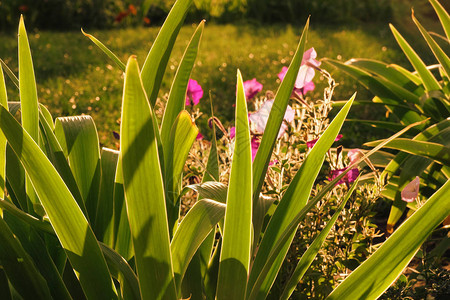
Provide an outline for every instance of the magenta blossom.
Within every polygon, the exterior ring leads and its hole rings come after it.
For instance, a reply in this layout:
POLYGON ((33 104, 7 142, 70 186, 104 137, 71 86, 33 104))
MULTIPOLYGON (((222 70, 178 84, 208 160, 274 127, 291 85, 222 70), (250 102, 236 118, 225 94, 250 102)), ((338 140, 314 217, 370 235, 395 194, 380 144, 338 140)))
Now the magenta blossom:
MULTIPOLYGON (((310 141, 309 142, 308 140, 306 144, 308 148, 312 148, 316 143, 318 140, 319 139, 315 139, 310 141)), ((343 136, 344 135, 340 134, 336 137, 335 141, 339 141, 343 136)))
POLYGON ((230 139, 234 139, 235 135, 235 127, 231 127, 229 131, 229 135, 230 139))
POLYGON ((248 80, 243 83, 246 99, 249 100, 256 96, 256 94, 262 91, 263 87, 263 85, 256 80, 256 78, 251 79, 253 80, 248 80))
MULTIPOLYGON (((314 89, 314 84, 310 84, 315 74, 315 68, 319 67, 321 63, 315 59, 317 56, 317 54, 313 47, 304 52, 301 65, 294 85, 294 91, 298 93, 305 94, 306 92, 314 89)), ((286 75, 288 68, 284 66, 281 71, 278 75, 279 79, 282 81, 286 75)))
POLYGON ((412 202, 417 198, 419 190, 420 180, 418 176, 416 176, 414 180, 407 184, 401 192, 401 197, 403 201, 408 202, 412 202))
POLYGON ((198 84, 197 80, 189 79, 188 86, 187 85, 186 105, 197 105, 202 97, 203 97, 203 92, 202 87, 198 84))
POLYGON ((260 145, 260 142, 257 137, 252 137, 251 142, 252 161, 253 162, 256 156, 256 154, 260 145))
POLYGON ((196 138, 196 140, 203 140, 204 137, 202 133, 199 132, 196 138))
MULTIPOLYGON (((274 102, 274 100, 266 100, 259 110, 255 113, 249 114, 249 120, 251 123, 252 127, 255 131, 259 133, 263 133, 267 124, 268 118, 274 102)), ((289 123, 294 120, 295 112, 292 108, 288 105, 285 113, 284 120, 289 123)), ((278 136, 279 139, 285 132, 288 126, 284 123, 282 123, 278 136)))
MULTIPOLYGON (((348 171, 336 184, 337 185, 344 183, 348 186, 351 183, 355 181, 359 174, 359 170, 357 168, 353 168, 348 171)), ((342 168, 344 169, 331 170, 329 180, 333 180, 334 179, 338 176, 342 174, 347 168, 342 168)))

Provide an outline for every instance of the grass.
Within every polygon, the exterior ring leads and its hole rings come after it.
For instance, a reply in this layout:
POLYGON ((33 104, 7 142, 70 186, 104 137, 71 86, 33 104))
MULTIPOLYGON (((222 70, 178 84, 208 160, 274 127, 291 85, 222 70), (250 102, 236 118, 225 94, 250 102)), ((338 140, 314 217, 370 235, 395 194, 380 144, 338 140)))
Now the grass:
MULTIPOLYGON (((28 30, 33 57, 40 101, 48 106, 53 116, 87 114, 92 115, 98 127, 101 143, 111 147, 115 144, 112 131, 119 131, 119 124, 123 79, 122 72, 93 44, 79 32, 57 32, 28 30)), ((207 25, 204 32, 199 55, 192 75, 202 86, 205 92, 200 108, 205 114, 209 114, 208 90, 211 91, 215 112, 226 123, 233 119, 236 77, 236 69, 240 67, 244 80, 255 78, 264 85, 264 90, 276 90, 279 83, 277 76, 283 65, 288 65, 297 45, 301 28, 287 26, 214 25, 207 25)), ((319 58, 327 57, 345 60, 355 57, 365 57, 407 65, 400 50, 396 45, 387 25, 368 25, 363 28, 359 27, 336 28, 315 26, 313 21, 307 47, 315 47, 319 58)), ((130 54, 136 54, 141 67, 159 28, 133 28, 91 32, 87 27, 85 30, 101 40, 125 62, 130 54)), ((163 82, 161 96, 169 91, 171 82, 183 52, 195 28, 195 24, 182 27, 163 82)), ((370 95, 349 78, 336 72, 329 66, 324 67, 331 71, 339 85, 336 90, 335 100, 347 99, 355 90, 359 90, 358 99, 369 99, 370 95)), ((16 35, 1 33, 0 56, 17 74, 17 46, 16 35)), ((325 83, 317 75, 314 81, 317 87, 310 96, 314 99, 321 97, 320 92, 325 83)), ((7 81, 9 100, 18 100, 18 93, 12 83, 7 81)), ((206 116, 200 120, 199 128, 206 128, 206 116)), ((370 115, 363 107, 355 112, 370 115)))

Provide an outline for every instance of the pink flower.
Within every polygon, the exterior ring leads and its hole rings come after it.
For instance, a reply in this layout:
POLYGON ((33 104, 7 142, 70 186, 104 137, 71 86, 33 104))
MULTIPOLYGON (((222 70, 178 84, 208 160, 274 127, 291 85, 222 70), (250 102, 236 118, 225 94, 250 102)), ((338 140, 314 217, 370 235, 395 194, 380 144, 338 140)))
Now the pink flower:
MULTIPOLYGON (((312 148, 316 143, 318 140, 319 139, 315 139, 310 141, 309 142, 308 140, 306 144, 308 148, 312 148)), ((340 134, 336 137, 335 141, 339 141, 343 136, 344 135, 340 134)))
POLYGON ((352 164, 356 162, 358 160, 363 157, 364 154, 363 153, 360 149, 352 149, 347 152, 347 155, 350 160, 350 164, 352 164))
MULTIPOLYGON (((302 60, 301 66, 297 75, 296 81, 294 85, 294 91, 303 94, 314 89, 314 84, 310 85, 315 73, 314 67, 319 67, 321 63, 315 59, 317 56, 317 54, 313 47, 304 52, 302 60)), ((278 75, 279 79, 282 81, 286 75, 288 68, 284 66, 281 71, 278 75)))
POLYGON ((252 162, 253 162, 256 156, 256 154, 260 145, 260 142, 257 137, 252 137, 251 142, 252 158, 252 162))
MULTIPOLYGON (((263 133, 267 124, 268 118, 274 102, 274 100, 266 100, 260 109, 256 112, 249 115, 249 120, 251 123, 254 130, 260 133, 263 133)), ((289 123, 293 121, 295 115, 295 111, 288 105, 285 113, 284 120, 289 123)), ((284 123, 282 123, 278 136, 279 139, 283 135, 287 128, 287 125, 284 123)))
POLYGON ((203 140, 204 137, 202 133, 199 132, 196 138, 196 140, 203 140))
POLYGON ((198 84, 197 80, 189 79, 188 86, 187 85, 186 105, 197 105, 202 97, 203 97, 203 92, 202 87, 198 84))
POLYGON ((403 201, 408 202, 412 202, 417 198, 419 190, 420 180, 418 176, 416 176, 414 180, 407 184, 401 192, 401 197, 403 201))
POLYGON ((230 139, 234 139, 235 135, 235 127, 231 127, 229 131, 229 135, 230 139))
POLYGON ((263 85, 256 80, 256 78, 251 79, 253 80, 248 80, 243 83, 246 99, 249 100, 256 96, 256 94, 262 91, 263 85))
MULTIPOLYGON (((357 168, 353 168, 348 171, 336 184, 337 185, 344 183, 347 185, 355 181, 359 174, 359 170, 357 168)), ((344 169, 331 170, 329 180, 333 180, 334 179, 338 176, 342 174, 347 168, 342 168, 344 169)))

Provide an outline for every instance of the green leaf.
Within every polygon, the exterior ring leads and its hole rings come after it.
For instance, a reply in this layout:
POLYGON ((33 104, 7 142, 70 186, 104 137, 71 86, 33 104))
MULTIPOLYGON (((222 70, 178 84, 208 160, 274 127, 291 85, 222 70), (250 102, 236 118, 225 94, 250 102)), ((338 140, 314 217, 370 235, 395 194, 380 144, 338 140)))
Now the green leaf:
POLYGON ((40 273, 27 253, 23 248, 20 243, 11 231, 5 221, 0 217, 0 252, 2 255, 2 269, 4 269, 10 282, 16 291, 25 299, 51 299, 50 291, 45 280, 40 273))
MULTIPOLYGON (((18 49, 19 71, 19 91, 21 106, 21 120, 23 127, 30 135, 34 141, 39 142, 39 123, 38 100, 36 84, 32 59, 31 52, 22 15, 19 23, 18 36, 18 49)), ((28 198, 33 206, 33 208, 29 207, 28 210, 31 211, 35 209, 39 212, 39 200, 38 200, 28 177, 26 177, 26 191, 28 198)))
POLYGON ((19 81, 15 74, 12 71, 6 64, 2 59, 0 59, 0 63, 4 69, 4 70, 8 76, 15 85, 18 89, 19 87, 19 81))
POLYGON ((112 276, 121 282, 122 285, 125 285, 125 287, 122 286, 122 290, 126 290, 129 289, 127 294, 122 296, 126 299, 141 299, 138 280, 137 276, 131 268, 126 260, 116 252, 105 244, 101 242, 98 242, 104 255, 112 276))
POLYGON ((205 21, 202 21, 198 26, 193 35, 186 49, 176 73, 172 85, 161 125, 161 139, 164 150, 170 150, 171 145, 169 140, 173 124, 180 113, 185 107, 187 86, 197 55, 205 21))
POLYGON ((285 77, 281 83, 274 100, 273 106, 270 112, 266 127, 259 147, 253 163, 253 202, 255 206, 257 201, 259 201, 259 195, 265 179, 267 170, 271 157, 273 148, 276 142, 278 135, 293 89, 302 60, 306 42, 309 25, 309 19, 308 19, 303 30, 298 46, 285 77))
POLYGON ((378 250, 353 272, 329 295, 327 299, 376 299, 393 283, 403 270, 409 263, 421 245, 431 233, 450 213, 450 180, 442 187, 418 210, 389 237, 378 250))
POLYGON ((391 30, 395 38, 410 62, 421 78, 424 85, 426 91, 440 90, 441 86, 436 79, 428 69, 421 59, 417 54, 407 42, 395 28, 391 23, 390 26, 391 30))
MULTIPOLYGON (((396 69, 398 71, 408 78, 417 85, 422 85, 422 81, 420 77, 415 73, 410 72, 410 71, 403 67, 399 65, 395 64, 390 64, 389 66, 392 68, 396 69)), ((423 90, 423 87, 422 88, 423 90)))
MULTIPOLYGON (((345 121, 350 122, 357 122, 371 127, 385 129, 389 130, 393 132, 396 132, 404 128, 405 128, 405 126, 401 124, 393 122, 385 121, 364 120, 356 119, 348 119, 345 121)), ((416 129, 417 128, 413 128, 411 129, 412 133, 416 134, 420 133, 420 130, 416 129)))
MULTIPOLYGON (((413 140, 421 141, 425 141, 435 136, 440 132, 450 126, 450 119, 442 121, 427 128, 413 138, 413 140)), ((404 152, 399 152, 396 156, 388 165, 382 173, 381 178, 387 175, 392 176, 399 168, 402 163, 409 155, 404 152)))
POLYGON ((109 58, 113 60, 120 69, 124 72, 125 72, 125 67, 126 67, 124 63, 109 49, 101 42, 96 38, 93 36, 89 34, 88 34, 81 29, 82 33, 87 37, 105 53, 109 58))
POLYGON ((450 40, 450 17, 449 15, 441 4, 436 0, 429 0, 432 5, 434 8, 441 22, 441 24, 446 34, 447 38, 447 40, 450 40))
POLYGON ((198 201, 189 211, 178 227, 171 244, 171 251, 173 259, 173 268, 175 276, 176 287, 178 292, 180 291, 180 285, 190 261, 202 243, 208 235, 214 229, 216 225, 225 215, 225 205, 219 202, 207 199, 203 199, 198 201))
MULTIPOLYGON (((5 193, 6 177, 6 148, 7 142, 4 134, 0 132, 0 198, 4 198, 5 193)), ((3 71, 1 64, 0 65, 0 105, 8 109, 7 91, 4 78, 3 71)))
POLYGON ((241 73, 238 69, 237 79, 236 114, 236 134, 227 197, 223 237, 223 242, 220 259, 217 292, 217 299, 244 299, 249 269, 252 238, 252 163, 247 106, 241 73))
POLYGON ((149 52, 142 68, 142 80, 145 92, 148 96, 149 102, 153 108, 156 101, 162 79, 175 41, 192 1, 193 0, 177 0, 173 6, 166 20, 160 30, 149 52))
POLYGON ((102 148, 101 155, 101 179, 99 197, 96 212, 94 231, 99 240, 103 241, 107 245, 111 247, 114 243, 114 185, 116 173, 119 151, 107 148, 102 148))
MULTIPOLYGON (((435 160, 435 161, 445 165, 450 165, 450 148, 440 144, 431 142, 414 140, 411 139, 399 138, 400 139, 392 140, 383 147, 387 148, 399 150, 416 155, 423 156, 435 160)), ((363 144, 367 146, 372 147, 379 145, 382 141, 374 141, 363 144)))
MULTIPOLYGON (((214 121, 212 123, 212 127, 213 133, 212 131, 211 146, 207 164, 205 172, 202 179, 202 183, 204 183, 208 181, 219 181, 220 177, 219 163, 217 147, 216 130, 216 126, 214 121)), ((213 107, 211 99, 210 98, 211 110, 211 116, 214 120, 214 115, 213 107)), ((225 198, 226 200, 226 195, 225 198)))
POLYGON ((364 87, 372 92, 380 98, 380 99, 389 109, 393 113, 399 118, 402 124, 407 125, 424 119, 419 114, 410 109, 399 106, 408 104, 400 97, 390 90, 390 88, 384 84, 386 80, 384 82, 378 77, 374 76, 368 72, 352 65, 329 59, 324 61, 343 71, 360 82, 364 87))
POLYGON ((222 183, 213 181, 208 181, 199 184, 195 184, 186 186, 185 189, 191 189, 195 191, 199 194, 201 198, 206 198, 215 200, 222 203, 226 203, 228 186, 222 183))
MULTIPOLYGON (((247 292, 248 297, 252 291, 254 297, 260 298, 267 295, 285 256, 288 250, 290 243, 294 236, 295 232, 292 233, 289 239, 278 253, 276 261, 271 268, 270 274, 263 274, 267 275, 260 288, 255 288, 254 286, 275 244, 279 239, 281 235, 288 225, 303 208, 306 204, 310 196, 311 190, 325 158, 326 153, 334 142, 350 109, 355 96, 354 94, 346 105, 340 111, 314 146, 297 173, 283 196, 267 226, 262 240, 251 270, 247 292)), ((267 127, 271 126, 268 123, 267 127)))
POLYGON ((420 79, 418 84, 415 81, 411 80, 411 76, 407 75, 396 68, 392 67, 392 66, 380 61, 369 59, 351 59, 345 63, 359 68, 361 68, 371 73, 386 79, 385 83, 389 82, 398 89, 403 89, 407 91, 412 91, 417 96, 421 96, 424 92, 420 79))
POLYGON ((288 299, 306 272, 317 255, 325 240, 328 234, 334 225, 337 219, 344 207, 350 197, 357 186, 358 180, 355 181, 347 192, 345 197, 330 220, 328 222, 302 256, 289 280, 286 284, 283 292, 280 299, 288 299))
POLYGON ((193 143, 198 135, 198 130, 193 122, 189 113, 183 110, 179 114, 174 123, 164 152, 165 172, 166 177, 164 182, 167 199, 166 200, 166 205, 168 210, 169 234, 172 235, 173 229, 176 225, 179 215, 179 205, 177 205, 176 200, 181 189, 181 182, 183 169, 188 155, 193 143))
POLYGON ((412 18, 424 38, 437 59, 438 60, 447 76, 448 77, 450 77, 450 59, 434 40, 426 30, 419 22, 415 17, 413 12, 412 17, 412 18))
POLYGON ((60 241, 62 246, 65 250, 74 270, 78 273, 78 277, 85 293, 88 298, 99 299, 115 299, 114 287, 105 261, 94 235, 84 215, 58 173, 44 154, 30 136, 4 107, 0 106, 0 126, 7 139, 9 144, 21 161, 32 182, 37 194, 60 241))
POLYGON ((91 222, 95 225, 95 220, 100 182, 100 155, 99 142, 96 127, 93 120, 90 116, 76 116, 72 117, 58 117, 55 122, 55 134, 58 139, 63 150, 68 159, 69 164, 83 199, 91 222))
POLYGON ((77 202, 78 206, 82 209, 84 215, 87 216, 87 211, 81 194, 74 176, 61 146, 52 128, 53 126, 53 121, 44 116, 44 112, 43 105, 40 105, 40 116, 41 136, 45 141, 48 147, 47 152, 47 156, 60 175, 66 185, 67 186, 77 202))
POLYGON ((153 299, 162 298, 175 299, 176 295, 172 267, 164 188, 155 133, 155 126, 153 122, 152 111, 143 88, 136 57, 132 56, 128 61, 125 76, 122 111, 120 159, 122 163, 124 189, 129 222, 132 235, 135 252, 136 267, 139 278, 141 294, 144 299, 153 299))
POLYGON ((19 87, 22 116, 22 123, 24 128, 35 141, 38 141, 39 131, 38 122, 39 124, 38 100, 36 84, 32 59, 31 52, 23 19, 21 15, 18 33, 19 56, 18 54, 19 62, 19 87))
POLYGON ((41 231, 43 231, 47 233, 54 234, 54 231, 51 225, 48 221, 42 221, 18 208, 13 204, 9 201, 3 200, 0 199, 0 207, 11 215, 17 218, 22 220, 33 227, 41 231))
POLYGON ((134 253, 131 234, 130 229, 126 207, 124 195, 123 179, 122 168, 122 164, 121 159, 119 154, 116 172, 114 187, 114 249, 122 256, 127 260, 129 260, 133 257, 134 253))

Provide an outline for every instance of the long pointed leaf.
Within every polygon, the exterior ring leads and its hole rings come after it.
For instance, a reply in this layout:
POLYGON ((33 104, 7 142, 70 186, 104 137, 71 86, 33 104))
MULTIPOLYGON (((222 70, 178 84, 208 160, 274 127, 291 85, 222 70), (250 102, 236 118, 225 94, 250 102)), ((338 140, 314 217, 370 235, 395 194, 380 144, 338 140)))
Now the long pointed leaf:
POLYGON ((447 76, 450 76, 450 60, 448 56, 447 55, 434 40, 426 30, 419 22, 415 17, 413 13, 412 18, 416 25, 419 29, 422 35, 425 39, 430 48, 441 65, 447 76))
POLYGON ((153 124, 152 111, 144 91, 136 58, 132 56, 128 61, 126 71, 123 96, 120 139, 121 144, 120 157, 122 164, 125 196, 130 227, 133 239, 137 271, 140 281, 140 288, 143 299, 155 299, 162 298, 175 299, 176 297, 169 242, 169 235, 162 174, 159 162, 159 157, 155 131, 156 124, 153 124))
POLYGON ((441 22, 441 24, 446 34, 448 41, 450 41, 450 17, 449 15, 441 4, 436 0, 429 0, 432 5, 434 8, 441 22))
MULTIPOLYGON (((7 142, 5 137, 3 133, 0 133, 0 198, 4 198, 6 181, 6 146, 7 142)), ((0 105, 8 109, 7 93, 6 88, 2 67, 0 63, 0 105)))
POLYGON ((156 101, 162 79, 175 41, 192 1, 193 0, 177 0, 171 10, 167 18, 159 32, 149 52, 142 68, 142 80, 145 92, 148 96, 149 102, 153 108, 156 101))
POLYGON ((104 52, 107 56, 113 60, 120 69, 124 72, 126 67, 124 63, 109 49, 100 41, 96 38, 90 34, 88 34, 81 29, 82 33, 87 37, 104 52))
POLYGON ((173 266, 177 290, 179 292, 181 281, 183 278, 190 261, 201 244, 208 235, 215 227, 218 222, 225 216, 225 204, 207 199, 204 199, 197 202, 183 219, 178 228, 171 243, 171 249, 173 260, 173 266))
MULTIPOLYGON (((440 144, 431 142, 413 140, 409 139, 399 138, 388 143, 383 147, 399 150, 413 154, 430 158, 444 165, 450 165, 450 148, 440 144)), ((379 145, 382 141, 374 141, 365 144, 366 146, 373 147, 379 145)))
POLYGON ((172 85, 161 125, 161 139, 164 150, 170 148, 169 144, 170 134, 173 125, 180 112, 185 108, 186 91, 188 83, 197 55, 204 26, 204 20, 198 26, 193 35, 188 45, 175 75, 172 85))
MULTIPOLYGON (((33 65, 28 39, 22 15, 19 23, 18 36, 18 47, 19 69, 19 92, 21 104, 21 120, 23 127, 30 135, 34 141, 39 142, 39 124, 38 101, 37 91, 33 65)), ((28 176, 26 182, 26 190, 28 198, 34 207, 29 209, 30 211, 39 209, 39 201, 37 198, 28 176)))
POLYGON ((418 113, 410 109, 399 106, 397 104, 406 105, 405 101, 394 93, 379 80, 379 78, 374 76, 368 72, 357 67, 353 66, 348 63, 344 63, 329 59, 324 61, 338 68, 357 80, 367 89, 376 94, 389 109, 391 111, 399 118, 401 123, 407 125, 424 119, 418 113), (395 104, 391 106, 390 104, 395 104))
POLYGON ((169 232, 171 237, 173 233, 173 229, 176 225, 179 215, 179 206, 175 201, 181 189, 180 185, 182 177, 182 172, 188 155, 193 143, 198 135, 198 129, 192 121, 190 114, 186 111, 181 111, 173 124, 167 146, 164 152, 165 180, 166 203, 168 212, 169 232))
POLYGON ((238 71, 237 79, 236 114, 236 135, 229 184, 228 188, 223 237, 223 242, 220 261, 217 290, 217 299, 243 299, 245 296, 246 286, 249 270, 251 245, 252 213, 252 165, 250 139, 247 106, 241 73, 238 71))
POLYGON ((266 127, 259 147, 253 163, 253 172, 254 176, 253 181, 253 202, 255 206, 259 200, 260 192, 264 182, 272 153, 285 113, 294 85, 302 60, 306 42, 309 25, 309 19, 308 19, 303 30, 298 46, 290 65, 285 77, 281 83, 276 95, 273 106, 270 112, 266 127))
POLYGON ((95 221, 100 181, 100 155, 99 142, 96 127, 93 119, 89 116, 75 116, 73 117, 60 117, 56 119, 55 126, 55 133, 65 154, 68 158, 69 164, 78 186, 83 199, 91 222, 95 225, 95 221))
POLYGON ((395 28, 391 23, 390 27, 397 42, 403 51, 414 68, 418 73, 421 78, 425 88, 427 91, 440 90, 441 86, 436 79, 428 69, 421 59, 413 49, 395 28))

